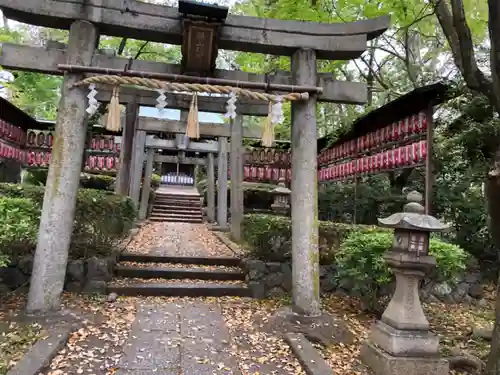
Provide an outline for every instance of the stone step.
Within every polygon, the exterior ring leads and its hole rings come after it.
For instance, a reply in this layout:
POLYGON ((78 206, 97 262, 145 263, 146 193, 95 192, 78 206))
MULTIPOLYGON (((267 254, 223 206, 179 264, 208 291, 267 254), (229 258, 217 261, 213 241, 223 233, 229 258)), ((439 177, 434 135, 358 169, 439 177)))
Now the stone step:
POLYGON ((169 199, 183 201, 196 201, 201 199, 201 196, 190 196, 176 195, 164 194, 160 194, 156 193, 155 195, 155 199, 169 199))
POLYGON ((217 270, 208 270, 200 268, 170 268, 150 267, 146 268, 142 267, 130 267, 118 265, 115 269, 115 274, 120 277, 138 278, 149 279, 155 278, 174 279, 184 279, 203 280, 220 281, 245 280, 245 274, 239 271, 217 270))
POLYGON ((202 220, 203 218, 202 212, 201 211, 194 214, 186 213, 174 213, 156 212, 151 213, 151 217, 170 219, 193 219, 202 220))
POLYGON ((152 222, 179 222, 188 223, 199 224, 203 223, 203 219, 197 218, 173 218, 158 216, 150 216, 148 220, 152 222))
POLYGON ((241 261, 239 258, 231 257, 185 257, 179 256, 153 255, 136 253, 122 252, 119 257, 119 261, 126 261, 140 263, 165 263, 199 265, 212 265, 234 267, 240 266, 241 261))
POLYGON ((176 201, 169 200, 161 201, 155 200, 153 204, 155 206, 173 206, 186 207, 190 207, 201 208, 202 206, 201 202, 176 201))
POLYGON ((189 284, 181 283, 138 283, 127 285, 108 285, 107 293, 115 293, 122 296, 164 296, 187 297, 221 297, 225 296, 248 297, 252 296, 250 289, 246 287, 237 285, 228 285, 208 283, 189 284))
POLYGON ((188 212, 194 212, 199 213, 197 212, 202 212, 202 208, 200 207, 188 206, 174 206, 166 204, 157 204, 153 205, 153 210, 160 211, 188 212))

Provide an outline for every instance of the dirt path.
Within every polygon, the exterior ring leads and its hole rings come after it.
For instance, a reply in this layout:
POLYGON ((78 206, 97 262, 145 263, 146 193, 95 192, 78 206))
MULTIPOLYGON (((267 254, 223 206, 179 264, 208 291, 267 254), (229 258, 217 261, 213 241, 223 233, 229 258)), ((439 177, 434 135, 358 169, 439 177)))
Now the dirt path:
POLYGON ((218 240, 205 224, 176 223, 162 222, 148 223, 143 226, 133 240, 127 247, 127 251, 146 254, 171 256, 212 257, 231 257, 235 254, 218 240))

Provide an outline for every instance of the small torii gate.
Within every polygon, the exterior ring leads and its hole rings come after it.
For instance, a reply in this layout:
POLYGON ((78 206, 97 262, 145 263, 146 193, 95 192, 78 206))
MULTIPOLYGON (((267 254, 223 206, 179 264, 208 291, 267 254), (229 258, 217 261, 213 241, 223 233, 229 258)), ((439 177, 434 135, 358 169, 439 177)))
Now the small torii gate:
MULTIPOLYGON (((0 63, 4 67, 62 74, 57 65, 62 63, 81 67, 77 69, 65 69, 61 101, 59 106, 54 145, 44 201, 27 310, 31 312, 58 309, 63 286, 86 133, 87 90, 82 86, 74 86, 89 73, 105 73, 105 67, 123 71, 130 61, 96 53, 96 45, 100 34, 183 45, 183 61, 182 66, 140 61, 134 62, 134 68, 143 72, 186 74, 196 72, 219 79, 234 87, 242 87, 241 82, 254 89, 264 91, 309 92, 309 100, 292 102, 292 180, 291 185, 293 276, 293 308, 296 313, 314 316, 320 315, 317 209, 316 101, 362 104, 367 100, 365 84, 335 81, 331 75, 318 75, 316 59, 347 60, 359 57, 367 49, 367 41, 381 35, 389 25, 389 17, 347 23, 325 24, 311 22, 289 21, 230 15, 212 6, 180 1, 179 8, 128 0, 121 7, 97 0, 0 0, 0 7, 6 17, 25 23, 70 30, 68 46, 64 51, 37 48, 4 46, 0 63), (291 57, 291 74, 269 76, 214 69, 218 48, 248 52, 264 53, 291 57), (189 14, 214 16, 216 22, 194 20, 189 14)), ((241 115, 256 114, 258 105, 263 109, 262 115, 267 115, 267 102, 248 101, 249 114, 242 108, 247 102, 241 98, 238 102, 238 116, 230 126, 240 128, 241 115)), ((133 89, 120 95, 120 102, 129 104, 130 110, 134 110, 130 103, 154 105, 154 98, 133 89)), ((135 143, 137 150, 144 143, 145 131, 138 131, 134 138, 133 126, 126 125, 124 132, 124 149, 135 143)), ((198 105, 201 112, 212 106, 220 112, 226 99, 200 96, 198 105)), ((183 103, 181 94, 168 94, 169 107, 189 107, 189 98, 183 103)), ((219 152, 226 156, 227 138, 219 137, 219 152)), ((241 171, 237 155, 233 161, 239 167, 231 170, 232 177, 241 171)), ((238 141, 232 138, 231 146, 238 153, 238 141)), ((98 99, 110 100, 109 91, 98 99)))

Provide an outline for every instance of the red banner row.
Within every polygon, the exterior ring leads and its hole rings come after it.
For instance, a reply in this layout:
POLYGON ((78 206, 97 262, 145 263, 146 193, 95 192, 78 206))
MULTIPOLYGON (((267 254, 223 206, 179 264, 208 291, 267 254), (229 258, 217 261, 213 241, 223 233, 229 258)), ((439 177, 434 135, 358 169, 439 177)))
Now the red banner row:
POLYGON ((278 164, 291 165, 291 153, 285 150, 269 149, 256 149, 258 150, 246 151, 244 158, 245 163, 250 164, 278 164))
MULTIPOLYGON (((104 156, 100 155, 98 156, 92 155, 88 155, 86 161, 85 168, 92 170, 103 170, 114 171, 118 169, 119 163, 119 157, 115 155, 104 156)), ((26 164, 31 167, 48 167, 50 163, 51 156, 51 152, 41 151, 27 151, 26 154, 26 164)))
MULTIPOLYGON (((52 132, 40 131, 36 131, 32 130, 28 132, 26 144, 27 147, 47 148, 51 148, 53 144, 54 137, 52 132)), ((115 143, 115 136, 94 136, 91 141, 90 149, 97 151, 101 151, 120 152, 120 144, 115 143)))
POLYGON ((11 124, 9 122, 0 119, 0 139, 2 139, 15 143, 15 144, 24 146, 26 142, 26 132, 19 127, 11 124))
POLYGON ((409 145, 382 152, 375 155, 365 157, 343 163, 330 166, 319 169, 318 174, 319 181, 326 181, 341 178, 349 177, 355 174, 365 174, 398 168, 402 168, 420 164, 426 159, 427 153, 427 146, 426 141, 420 141, 409 145))
POLYGON ((291 180, 291 168, 278 168, 264 167, 248 166, 244 166, 244 180, 272 181, 278 182, 279 180, 283 178, 287 181, 291 180))
POLYGON ((367 134, 358 138, 324 151, 318 157, 318 163, 323 164, 351 156, 355 156, 357 153, 369 150, 375 147, 379 147, 385 143, 401 140, 408 136, 416 134, 423 134, 427 129, 428 124, 427 117, 425 112, 420 112, 419 114, 413 115, 376 131, 367 134))
POLYGON ((26 161, 26 152, 15 146, 13 146, 5 142, 0 140, 0 158, 13 159, 14 159, 24 164, 26 161))

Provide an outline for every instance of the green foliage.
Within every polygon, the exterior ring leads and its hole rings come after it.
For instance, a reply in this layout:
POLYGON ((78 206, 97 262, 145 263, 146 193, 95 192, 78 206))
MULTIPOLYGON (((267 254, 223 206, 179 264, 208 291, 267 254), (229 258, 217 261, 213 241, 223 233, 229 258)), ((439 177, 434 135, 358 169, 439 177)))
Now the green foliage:
MULTIPOLYGON (((86 189, 80 189, 78 193, 70 254, 70 258, 84 258, 90 256, 108 254, 114 250, 118 243, 131 228, 137 214, 136 207, 130 199, 104 190, 86 189)), ((30 185, 0 184, 0 197, 10 202, 10 206, 6 206, 12 213, 5 217, 11 218, 5 222, 12 224, 7 233, 2 233, 6 239, 4 243, 4 251, 12 256, 16 256, 33 251, 36 246, 36 240, 44 194, 44 187, 30 185), (11 246, 17 242, 9 242, 13 237, 22 239, 21 246, 11 246), (25 225, 18 227, 14 224, 19 221, 25 225), (22 231, 26 232, 24 237, 20 235, 22 231), (13 210, 17 203, 20 207, 13 210)))
POLYGON ((161 182, 161 176, 157 174, 153 174, 152 177, 151 182, 151 186, 153 189, 157 189, 160 186, 161 182))
MULTIPOLYGON (((243 240, 245 245, 248 250, 248 256, 261 260, 274 261, 282 261, 291 259, 291 222, 290 218, 275 215, 255 214, 248 214, 244 216, 243 227, 243 240)), ((330 264, 334 261, 334 256, 345 236, 354 230, 359 231, 371 230, 371 226, 356 225, 319 221, 319 249, 320 263, 325 264, 330 264)))
MULTIPOLYGON (((111 190, 112 186, 115 181, 114 177, 102 174, 98 174, 82 173, 80 177, 80 187, 86 189, 111 190)), ((38 169, 33 169, 26 172, 23 181, 24 184, 31 185, 44 186, 47 180, 48 170, 47 168, 42 168, 38 169)))
POLYGON ((115 178, 111 176, 95 174, 91 174, 83 173, 80 178, 80 187, 88 189, 107 190, 111 190, 111 185, 115 182, 115 178))
MULTIPOLYGON (((350 286, 363 300, 366 308, 376 311, 380 308, 379 303, 382 296, 382 292, 393 279, 392 275, 383 257, 384 253, 392 247, 393 233, 376 228, 371 230, 350 232, 342 242, 339 251, 334 255, 337 267, 337 278, 341 283, 348 280, 350 286)), ((467 257, 463 249, 455 245, 444 242, 433 237, 430 242, 430 254, 436 257, 437 266, 435 280, 453 283, 460 274, 465 270, 467 257)))
POLYGON ((38 226, 38 220, 40 213, 39 207, 31 200, 23 198, 16 198, 0 197, 0 267, 5 266, 9 256, 15 254, 18 250, 26 247, 26 244, 31 244, 36 242, 36 238, 38 226))

